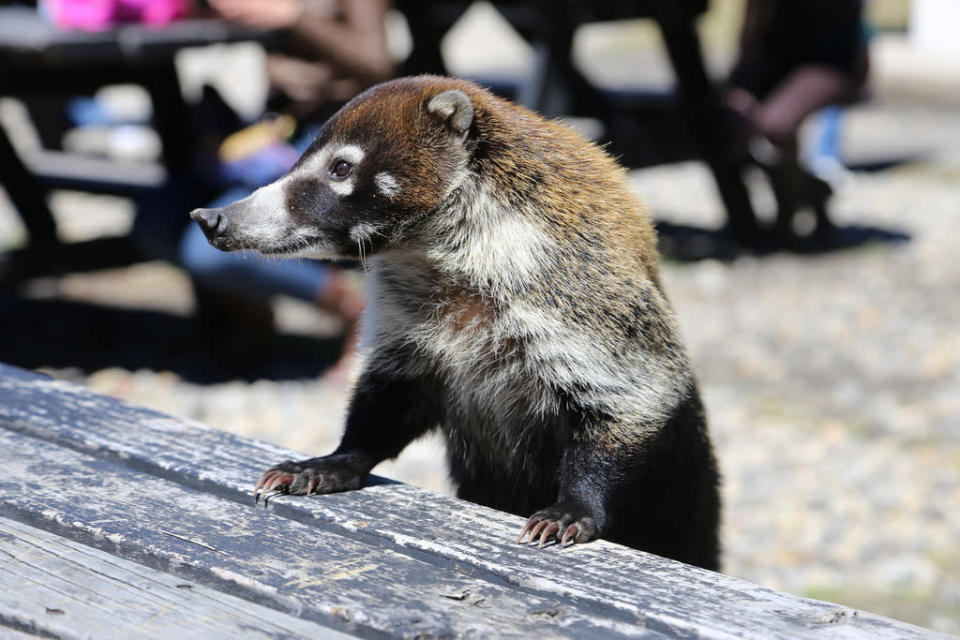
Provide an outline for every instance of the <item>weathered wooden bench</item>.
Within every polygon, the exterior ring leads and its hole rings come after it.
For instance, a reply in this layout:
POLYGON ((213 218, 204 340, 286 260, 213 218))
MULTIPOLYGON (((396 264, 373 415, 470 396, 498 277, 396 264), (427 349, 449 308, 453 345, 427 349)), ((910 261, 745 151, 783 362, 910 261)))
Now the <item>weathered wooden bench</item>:
POLYGON ((209 638, 213 637, 480 637, 484 636, 698 638, 934 638, 938 633, 830 603, 800 598, 605 542, 565 548, 525 546, 513 542, 523 522, 520 518, 376 477, 361 491, 307 498, 276 497, 265 507, 254 505, 251 488, 265 464, 302 455, 123 403, 34 373, 0 364, 0 636, 209 638))

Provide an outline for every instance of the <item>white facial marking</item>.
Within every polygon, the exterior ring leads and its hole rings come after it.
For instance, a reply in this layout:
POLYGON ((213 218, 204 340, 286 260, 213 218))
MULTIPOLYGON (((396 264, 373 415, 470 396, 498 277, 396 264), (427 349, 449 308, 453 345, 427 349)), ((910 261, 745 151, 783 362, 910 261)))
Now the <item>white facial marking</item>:
POLYGON ((325 176, 329 170, 331 163, 341 158, 354 165, 360 164, 366 155, 363 149, 357 145, 353 144, 330 143, 313 153, 312 157, 306 159, 297 172, 299 177, 312 177, 325 176))
POLYGON ((350 235, 351 239, 358 243, 369 240, 370 236, 376 231, 376 226, 369 223, 359 223, 351 228, 350 235))
POLYGON ((388 198, 393 198, 399 191, 400 187, 398 181, 389 172, 379 172, 374 176, 374 181, 379 191, 388 198))
POLYGON ((354 190, 354 181, 352 176, 340 181, 331 180, 329 183, 329 187, 337 194, 343 197, 351 195, 354 190))
POLYGON ((365 156, 364 150, 359 146, 351 144, 340 146, 331 146, 331 159, 341 158, 353 164, 357 164, 361 162, 365 156))
POLYGON ((232 233, 239 248, 254 250, 267 255, 282 257, 296 257, 324 259, 338 257, 334 247, 330 242, 313 234, 307 229, 301 229, 291 224, 291 210, 287 209, 286 190, 289 185, 289 178, 283 178, 275 182, 260 188, 242 201, 246 204, 244 214, 230 221, 232 233))
POLYGON ((371 237, 376 231, 377 227, 369 223, 358 223, 352 227, 349 233, 351 239, 357 244, 359 257, 362 266, 366 272, 366 256, 368 249, 368 244, 372 247, 371 237))
POLYGON ((256 244, 267 245, 280 241, 287 228, 287 216, 284 203, 284 193, 282 181, 278 181, 257 189, 249 198, 249 209, 253 215, 247 216, 248 228, 243 235, 251 238, 256 244))
POLYGON ((305 248, 278 255, 287 258, 303 258, 321 260, 325 260, 336 259, 341 257, 335 248, 326 246, 312 242, 305 248))
POLYGON ((355 191, 355 171, 345 179, 341 180, 330 179, 328 174, 332 163, 338 160, 345 160, 356 167, 364 158, 366 154, 362 148, 354 144, 347 144, 331 143, 318 150, 313 157, 307 160, 300 168, 297 173, 298 177, 304 177, 308 178, 323 177, 333 192, 342 197, 350 196, 355 191))

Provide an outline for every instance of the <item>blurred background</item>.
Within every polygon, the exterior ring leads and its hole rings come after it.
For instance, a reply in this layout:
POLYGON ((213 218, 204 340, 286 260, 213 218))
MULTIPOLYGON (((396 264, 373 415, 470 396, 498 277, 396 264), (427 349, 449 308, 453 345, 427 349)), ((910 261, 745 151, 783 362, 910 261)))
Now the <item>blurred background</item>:
MULTIPOLYGON (((664 278, 702 387, 724 479, 724 571, 762 585, 861 608, 960 635, 960 218, 960 4, 952 0, 874 0, 848 3, 801 3, 810 36, 854 25, 846 50, 827 47, 831 72, 786 86, 803 63, 768 49, 783 41, 774 16, 764 32, 743 23, 758 8, 745 0, 583 3, 333 2, 61 2, 0 5, 0 359, 145 406, 318 456, 338 443, 352 371, 350 333, 362 304, 362 270, 233 256, 224 264, 187 227, 189 209, 236 198, 283 173, 327 114, 363 87, 397 74, 430 70, 466 76, 576 127, 621 157, 660 229, 664 278)), ((418 442, 375 473, 450 493, 438 439, 418 442)))

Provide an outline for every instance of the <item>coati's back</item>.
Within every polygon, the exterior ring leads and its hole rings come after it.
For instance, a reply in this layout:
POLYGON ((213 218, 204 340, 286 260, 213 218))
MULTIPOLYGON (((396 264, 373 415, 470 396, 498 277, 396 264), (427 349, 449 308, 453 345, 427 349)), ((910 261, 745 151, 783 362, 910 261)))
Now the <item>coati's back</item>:
MULTIPOLYGON (((370 256, 369 312, 363 320, 364 371, 358 382, 342 444, 334 455, 268 470, 262 485, 298 493, 354 487, 373 463, 396 454, 412 438, 438 425, 446 435, 451 474, 464 498, 524 515, 536 510, 523 534, 533 539, 583 542, 599 536, 710 568, 717 568, 718 482, 699 398, 671 311, 659 285, 654 231, 642 206, 629 189, 622 169, 604 152, 569 129, 502 100, 466 81, 427 76, 390 81, 358 97, 331 119, 296 168, 279 182, 289 229, 279 235, 309 244, 313 255, 332 257, 370 256), (314 481, 319 474, 346 480, 314 481), (317 184, 317 171, 328 174, 317 184)), ((242 225, 232 242, 251 244, 250 225, 242 225)), ((265 194, 246 208, 267 208, 265 194)))

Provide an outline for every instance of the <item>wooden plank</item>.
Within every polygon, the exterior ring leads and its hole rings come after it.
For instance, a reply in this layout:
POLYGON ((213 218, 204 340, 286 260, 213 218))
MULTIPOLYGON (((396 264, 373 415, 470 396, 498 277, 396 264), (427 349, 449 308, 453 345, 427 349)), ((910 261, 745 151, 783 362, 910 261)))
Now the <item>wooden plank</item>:
POLYGON ((41 633, 30 633, 9 627, 4 627, 0 621, 0 640, 36 640, 38 636, 41 637, 52 637, 41 633))
MULTIPOLYGON (((278 498, 271 501, 270 511, 291 521, 324 532, 342 534, 439 566, 451 566, 492 583, 506 585, 522 593, 553 599, 565 606, 630 616, 648 630, 675 636, 801 638, 929 638, 946 637, 914 626, 832 604, 783 594, 723 575, 705 571, 601 541, 566 549, 548 548, 543 550, 510 543, 518 533, 522 519, 407 486, 395 484, 368 487, 358 492, 303 498, 278 498)), ((0 366, 0 427, 24 433, 248 505, 253 481, 268 464, 303 455, 175 419, 15 369, 0 366)))
POLYGON ((75 189, 92 192, 122 195, 142 195, 159 190, 166 183, 168 176, 164 167, 156 163, 140 163, 120 162, 75 154, 41 149, 28 151, 21 160, 36 180, 42 182, 47 189, 75 189))
POLYGON ((233 639, 238 637, 287 638, 315 638, 320 636, 338 639, 355 638, 321 626, 134 563, 6 518, 0 518, 0 638, 9 629, 50 637, 154 638, 164 640, 174 637, 233 639))
POLYGON ((647 631, 631 613, 592 607, 572 608, 557 598, 521 591, 474 574, 473 567, 432 564, 381 545, 372 545, 283 518, 251 504, 240 504, 8 430, 0 430, 0 451, 6 452, 0 463, 0 514, 107 552, 336 629, 368 636, 380 632, 403 637, 481 635, 516 637, 544 634, 560 637, 665 637, 656 631, 647 631))

